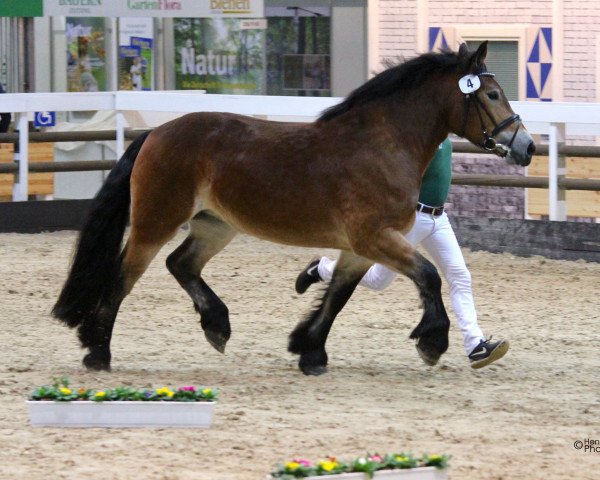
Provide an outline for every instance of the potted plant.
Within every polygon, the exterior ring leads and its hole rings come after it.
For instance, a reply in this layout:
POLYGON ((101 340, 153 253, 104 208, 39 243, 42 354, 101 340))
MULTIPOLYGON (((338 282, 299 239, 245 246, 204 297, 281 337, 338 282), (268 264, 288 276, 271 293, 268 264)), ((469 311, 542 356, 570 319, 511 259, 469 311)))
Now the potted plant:
POLYGON ((449 456, 445 455, 424 455, 418 458, 409 453, 394 453, 385 455, 367 455, 351 461, 341 461, 332 456, 314 463, 303 459, 295 460, 278 465, 275 471, 268 476, 266 480, 293 480, 299 478, 307 480, 321 480, 325 475, 328 480, 365 480, 370 479, 393 480, 446 480, 449 456))
POLYGON ((212 422, 214 408, 216 401, 216 392, 211 388, 188 386, 173 389, 165 387, 154 390, 125 387, 104 390, 81 388, 70 388, 68 378, 55 379, 52 386, 37 387, 26 402, 32 426, 39 427, 183 427, 208 428, 212 422))

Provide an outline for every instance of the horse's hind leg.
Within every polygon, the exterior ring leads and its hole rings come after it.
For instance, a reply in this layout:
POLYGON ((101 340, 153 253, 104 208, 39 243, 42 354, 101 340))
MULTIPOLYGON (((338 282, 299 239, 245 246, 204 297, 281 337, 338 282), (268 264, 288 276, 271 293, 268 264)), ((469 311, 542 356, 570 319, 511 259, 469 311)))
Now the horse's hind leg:
POLYGON ((227 307, 201 277, 202 270, 207 262, 227 245, 235 236, 237 232, 225 222, 205 212, 201 212, 190 221, 191 232, 187 239, 167 258, 167 266, 169 270, 192 299, 195 307, 201 317, 201 324, 207 340, 214 348, 223 353, 231 332, 227 307))
POLYGON ((378 263, 384 264, 410 278, 418 288, 424 311, 420 322, 410 335, 410 339, 418 339, 417 350, 422 359, 429 365, 435 365, 441 356, 448 348, 448 335, 450 323, 441 295, 441 279, 434 265, 415 250, 410 244, 399 232, 392 230, 387 230, 379 236, 372 236, 369 241, 357 247, 357 251, 378 263))
POLYGON ((89 353, 84 356, 83 363, 88 369, 97 370, 110 370, 110 363, 111 359, 110 344, 114 325, 119 308, 123 300, 130 292, 136 282, 140 278, 162 246, 176 233, 178 225, 174 225, 171 230, 153 238, 139 232, 134 226, 120 258, 120 271, 114 284, 107 288, 105 296, 101 300, 94 316, 84 320, 79 330, 79 337, 83 346, 89 348, 89 353))
POLYGON ((305 375, 318 375, 326 372, 328 358, 325 348, 327 337, 337 315, 348 301, 361 279, 369 268, 372 262, 348 252, 342 252, 331 281, 322 299, 321 303, 305 320, 298 324, 290 336, 288 350, 293 353, 300 354, 299 367, 305 375))

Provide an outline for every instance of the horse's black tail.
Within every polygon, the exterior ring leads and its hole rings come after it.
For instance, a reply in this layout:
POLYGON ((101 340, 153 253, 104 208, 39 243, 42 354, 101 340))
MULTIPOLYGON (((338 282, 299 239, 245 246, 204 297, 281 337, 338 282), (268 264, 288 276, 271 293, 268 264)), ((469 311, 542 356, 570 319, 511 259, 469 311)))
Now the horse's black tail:
POLYGON ((142 145, 148 136, 148 131, 133 141, 120 160, 111 171, 103 185, 93 200, 86 220, 80 233, 73 262, 69 274, 58 299, 52 310, 52 315, 72 328, 81 324, 94 313, 105 294, 111 291, 119 279, 121 262, 121 246, 129 216, 130 196, 130 178, 134 163, 142 145))

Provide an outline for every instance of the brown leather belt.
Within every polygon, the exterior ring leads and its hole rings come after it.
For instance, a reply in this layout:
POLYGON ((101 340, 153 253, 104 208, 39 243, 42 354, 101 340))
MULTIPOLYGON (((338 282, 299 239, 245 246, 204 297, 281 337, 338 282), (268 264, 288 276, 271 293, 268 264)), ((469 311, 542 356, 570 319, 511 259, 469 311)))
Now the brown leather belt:
POLYGON ((421 203, 418 203, 416 209, 419 212, 421 212, 426 214, 430 214, 434 216, 439 216, 443 214, 444 212, 444 207, 430 207, 425 205, 421 203))

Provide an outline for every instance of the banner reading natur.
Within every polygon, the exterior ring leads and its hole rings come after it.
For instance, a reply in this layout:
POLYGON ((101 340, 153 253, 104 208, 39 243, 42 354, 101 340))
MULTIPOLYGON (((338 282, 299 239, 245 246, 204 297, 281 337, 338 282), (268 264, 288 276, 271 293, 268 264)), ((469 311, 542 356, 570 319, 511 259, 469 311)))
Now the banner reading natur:
POLYGON ((240 29, 240 19, 215 18, 211 19, 191 18, 181 18, 174 21, 176 64, 176 89, 202 89, 210 93, 249 94, 260 94, 265 92, 264 81, 264 48, 265 30, 255 29, 240 29))

